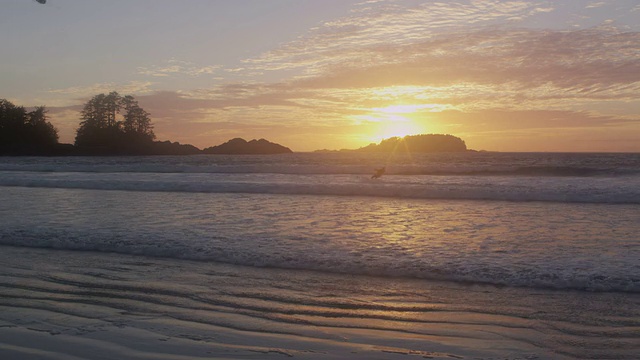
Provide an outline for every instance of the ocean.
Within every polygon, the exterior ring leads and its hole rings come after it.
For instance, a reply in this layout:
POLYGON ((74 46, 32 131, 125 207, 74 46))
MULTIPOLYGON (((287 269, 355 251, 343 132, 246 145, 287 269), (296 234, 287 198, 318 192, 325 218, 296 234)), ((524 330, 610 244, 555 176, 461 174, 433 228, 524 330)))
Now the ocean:
MULTIPOLYGON (((578 153, 509 153, 475 152, 438 154, 380 154, 330 152, 253 156, 51 157, 0 157, 0 251, 4 254, 0 277, 0 309, 21 308, 78 315, 71 303, 137 312, 171 314, 182 321, 234 329, 240 331, 303 336, 304 340, 332 338, 350 328, 387 334, 357 341, 377 344, 382 352, 349 349, 345 354, 367 354, 365 358, 389 358, 396 354, 438 357, 536 359, 552 358, 637 359, 640 349, 640 154, 578 153), (386 166, 386 173, 378 179, 371 179, 374 169, 386 166), (437 343, 442 352, 430 353, 428 348, 437 343), (336 330, 329 335, 318 327, 336 330), (395 338, 395 345, 380 345, 395 338)), ((16 328, 20 323, 4 314, 0 320, 16 328)))

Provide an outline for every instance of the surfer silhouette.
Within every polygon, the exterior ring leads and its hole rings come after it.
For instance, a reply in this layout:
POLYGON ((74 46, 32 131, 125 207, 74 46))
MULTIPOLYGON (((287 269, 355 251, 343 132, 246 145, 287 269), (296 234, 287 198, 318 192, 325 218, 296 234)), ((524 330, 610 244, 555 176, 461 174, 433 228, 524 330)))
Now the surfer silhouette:
POLYGON ((383 168, 375 169, 374 173, 371 177, 371 179, 375 179, 379 178, 384 174, 386 170, 385 167, 381 167, 383 168))

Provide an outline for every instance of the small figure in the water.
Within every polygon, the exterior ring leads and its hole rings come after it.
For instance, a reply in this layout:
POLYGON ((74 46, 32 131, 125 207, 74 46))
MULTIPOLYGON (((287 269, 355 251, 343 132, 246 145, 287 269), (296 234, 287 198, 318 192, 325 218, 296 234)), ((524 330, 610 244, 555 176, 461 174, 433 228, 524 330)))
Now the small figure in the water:
POLYGON ((385 167, 381 167, 383 168, 375 169, 375 171, 373 175, 372 175, 371 179, 376 179, 382 176, 385 172, 386 171, 385 167))

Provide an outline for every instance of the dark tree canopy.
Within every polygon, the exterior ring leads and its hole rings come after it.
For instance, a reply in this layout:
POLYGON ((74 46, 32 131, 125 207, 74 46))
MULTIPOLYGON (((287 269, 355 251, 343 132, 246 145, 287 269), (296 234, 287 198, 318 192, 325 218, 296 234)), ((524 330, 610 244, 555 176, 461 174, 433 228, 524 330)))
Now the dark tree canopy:
POLYGON ((136 152, 149 146, 155 137, 149 113, 140 107, 133 96, 127 95, 123 97, 114 91, 108 94, 100 94, 93 97, 85 104, 81 114, 81 122, 76 134, 75 145, 82 147, 104 148, 109 151, 122 152, 136 152))
POLYGON ((46 115, 47 111, 44 106, 40 106, 29 112, 24 107, 15 105, 5 99, 0 99, 0 153, 36 153, 41 152, 54 146, 58 143, 58 136, 57 129, 48 121, 46 115))

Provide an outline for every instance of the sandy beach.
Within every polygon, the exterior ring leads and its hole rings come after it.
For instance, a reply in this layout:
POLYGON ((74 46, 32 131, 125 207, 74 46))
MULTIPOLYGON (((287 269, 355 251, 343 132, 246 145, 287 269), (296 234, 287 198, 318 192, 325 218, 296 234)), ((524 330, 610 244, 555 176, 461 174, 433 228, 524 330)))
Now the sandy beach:
POLYGON ((121 255, 20 248, 2 246, 0 283, 0 359, 279 359, 291 357, 301 359, 566 359, 576 358, 609 359, 633 359, 638 353, 640 298, 635 294, 586 293, 509 288, 362 276, 348 276, 315 272, 251 268, 221 264, 121 255))

